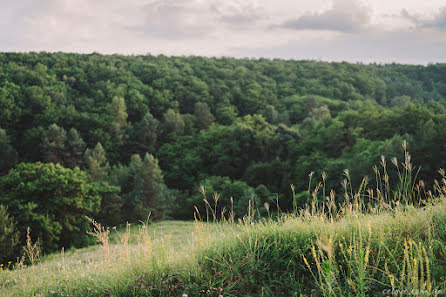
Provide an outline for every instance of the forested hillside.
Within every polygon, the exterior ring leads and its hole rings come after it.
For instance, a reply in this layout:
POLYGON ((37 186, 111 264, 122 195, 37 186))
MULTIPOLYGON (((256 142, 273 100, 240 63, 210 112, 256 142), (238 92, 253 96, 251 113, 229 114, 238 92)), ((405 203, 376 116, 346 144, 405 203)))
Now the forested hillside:
POLYGON ((84 239, 62 238, 61 230, 82 230, 83 222, 78 222, 54 207, 42 204, 51 196, 66 209, 77 208, 78 216, 88 214, 111 226, 125 222, 143 220, 150 209, 153 218, 192 218, 194 204, 201 208, 203 197, 199 190, 200 185, 204 185, 209 199, 213 192, 220 192, 219 207, 230 208, 232 196, 236 215, 242 215, 251 199, 262 213, 266 201, 274 208, 275 200, 283 210, 292 208, 293 199, 290 184, 294 185, 297 202, 302 207, 307 201, 308 174, 313 171, 319 176, 325 170, 327 188, 341 190, 342 172, 348 167, 348 176, 355 186, 368 174, 370 184, 374 182, 373 164, 378 164, 381 155, 403 159, 402 141, 407 140, 409 149, 416 164, 422 164, 420 175, 424 181, 433 181, 437 169, 446 166, 446 152, 444 142, 446 138, 446 64, 436 64, 425 66, 393 65, 371 65, 283 60, 150 56, 88 55, 57 53, 0 53, 0 175, 0 204, 7 205, 9 214, 15 218, 15 228, 25 228, 30 225, 47 227, 52 219, 62 223, 51 226, 51 238, 47 239, 48 251, 62 245, 84 245, 84 239), (79 197, 78 190, 89 197, 73 204, 61 202, 58 197, 79 197), (66 193, 53 185, 58 184, 78 184, 66 193), (44 179, 27 188, 22 185, 26 176, 29 180, 44 179), (32 187, 42 190, 41 196, 27 194, 32 187))

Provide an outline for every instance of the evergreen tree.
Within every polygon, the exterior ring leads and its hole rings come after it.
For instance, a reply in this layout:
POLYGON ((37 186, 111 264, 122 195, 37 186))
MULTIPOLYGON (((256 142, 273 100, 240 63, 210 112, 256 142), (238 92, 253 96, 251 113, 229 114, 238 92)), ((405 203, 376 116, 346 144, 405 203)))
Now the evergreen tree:
POLYGON ((159 167, 158 162, 153 155, 147 153, 144 158, 142 163, 141 174, 143 188, 143 192, 145 203, 152 213, 155 220, 156 219, 160 219, 164 217, 169 214, 170 207, 172 207, 172 200, 169 194, 169 192, 164 182, 164 181, 161 169, 159 167))
POLYGON ((82 138, 78 132, 75 128, 71 128, 69 132, 67 138, 67 143, 66 148, 67 146, 66 166, 70 168, 74 168, 75 166, 79 166, 82 159, 82 157, 84 153, 86 145, 82 138))
POLYGON ((138 151, 143 152, 149 152, 154 153, 157 141, 159 122, 158 120, 154 118, 150 112, 148 112, 138 126, 136 131, 137 145, 138 151))
POLYGON ((87 149, 84 155, 85 160, 89 171, 92 177, 95 181, 101 180, 105 178, 107 174, 108 168, 108 163, 106 157, 106 152, 99 141, 93 150, 87 149))
POLYGON ((120 145, 124 141, 125 137, 124 129, 126 128, 128 115, 126 110, 126 106, 125 101, 123 97, 115 96, 113 98, 109 108, 109 111, 112 116, 114 120, 113 125, 113 130, 117 141, 120 145))
POLYGON ((145 220, 150 211, 152 218, 156 220, 164 218, 169 215, 173 207, 173 198, 164 182, 162 172, 158 165, 158 161, 152 155, 147 153, 143 160, 137 153, 131 157, 131 161, 127 169, 121 168, 119 170, 121 175, 120 180, 124 182, 121 193, 124 201, 123 208, 124 218, 129 221, 145 220))
POLYGON ((8 261, 13 259, 17 254, 17 249, 19 242, 19 233, 15 225, 13 218, 9 216, 8 212, 6 207, 0 204, 0 252, 1 250, 0 257, 0 264, 4 264, 8 261))
POLYGON ((0 175, 3 175, 7 173, 15 164, 17 160, 17 154, 16 152, 10 143, 10 140, 5 130, 0 128, 0 175))
POLYGON ((66 153, 65 148, 65 142, 67 138, 66 131, 62 128, 55 124, 51 124, 44 134, 43 147, 44 158, 46 162, 53 163, 59 163, 63 165, 66 153))

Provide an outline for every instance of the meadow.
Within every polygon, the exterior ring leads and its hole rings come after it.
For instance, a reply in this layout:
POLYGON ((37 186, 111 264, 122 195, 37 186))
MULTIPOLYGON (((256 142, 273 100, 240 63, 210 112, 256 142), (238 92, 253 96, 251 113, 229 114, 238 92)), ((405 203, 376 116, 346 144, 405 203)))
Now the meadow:
POLYGON ((142 222, 118 230, 105 228, 93 220, 94 231, 90 234, 98 239, 98 245, 82 249, 66 251, 39 258, 31 241, 25 248, 28 260, 1 268, 0 275, 0 296, 265 296, 442 296, 446 290, 446 180, 444 170, 439 171, 441 178, 430 188, 417 178, 417 170, 411 165, 410 156, 406 151, 404 162, 391 161, 398 170, 398 187, 391 190, 386 161, 383 156, 379 169, 375 167, 376 185, 369 185, 367 178, 353 191, 348 170, 344 171, 343 193, 338 194, 325 188, 325 173, 318 182, 311 173, 308 192, 310 199, 306 208, 296 209, 292 213, 270 212, 267 204, 268 215, 262 218, 251 204, 244 218, 236 219, 231 209, 217 213, 218 196, 201 189, 207 213, 195 212, 195 222, 169 221, 156 223, 142 222))

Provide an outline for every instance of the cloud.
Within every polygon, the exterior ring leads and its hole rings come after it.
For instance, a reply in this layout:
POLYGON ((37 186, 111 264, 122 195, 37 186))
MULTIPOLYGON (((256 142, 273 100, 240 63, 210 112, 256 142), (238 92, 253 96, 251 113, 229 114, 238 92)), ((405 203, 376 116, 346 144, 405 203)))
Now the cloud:
POLYGON ((332 61, 340 61, 374 63, 394 63, 392 62, 415 64, 424 64, 442 62, 446 62, 446 36, 442 32, 408 31, 401 30, 388 32, 380 31, 370 31, 359 34, 346 34, 330 39, 313 37, 306 40, 290 40, 283 44, 273 45, 268 47, 244 48, 240 47, 232 49, 231 55, 238 57, 258 57, 292 59, 302 59, 332 61))
POLYGON ((143 6, 141 9, 144 15, 142 24, 135 26, 130 26, 126 28, 130 31, 140 32, 150 36, 154 36, 164 39, 188 39, 201 38, 212 35, 228 27, 248 28, 254 24, 260 17, 260 7, 253 1, 239 1, 235 0, 222 2, 217 0, 157 0, 143 6))
POLYGON ((291 19, 284 22, 280 25, 278 27, 282 28, 300 30, 323 30, 343 32, 353 32, 360 31, 366 27, 370 23, 371 17, 371 10, 368 8, 362 5, 356 0, 334 0, 331 9, 319 13, 317 12, 305 14, 296 19, 291 19))
POLYGON ((435 28, 433 29, 445 30, 446 28, 446 7, 443 7, 440 11, 433 19, 429 20, 422 21, 418 20, 418 26, 420 27, 435 28))
POLYGON ((217 20, 222 23, 228 25, 232 27, 239 27, 237 28, 249 27, 265 19, 266 19, 265 12, 263 8, 256 2, 250 1, 232 1, 234 2, 226 1, 227 2, 221 1, 215 3, 211 6, 213 10, 217 16, 217 20))
POLYGON ((438 9, 438 13, 437 13, 432 17, 427 17, 424 15, 415 13, 411 13, 405 9, 401 11, 400 15, 396 16, 402 18, 414 25, 414 29, 431 29, 438 30, 443 31, 441 30, 446 30, 446 6, 445 6, 438 9))

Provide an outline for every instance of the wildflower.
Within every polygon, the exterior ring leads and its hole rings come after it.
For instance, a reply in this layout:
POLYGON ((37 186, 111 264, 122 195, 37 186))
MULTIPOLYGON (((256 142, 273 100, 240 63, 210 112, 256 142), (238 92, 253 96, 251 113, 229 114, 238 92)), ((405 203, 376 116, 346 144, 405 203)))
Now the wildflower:
POLYGON ((183 294, 182 297, 188 297, 188 295, 187 294, 183 294))

